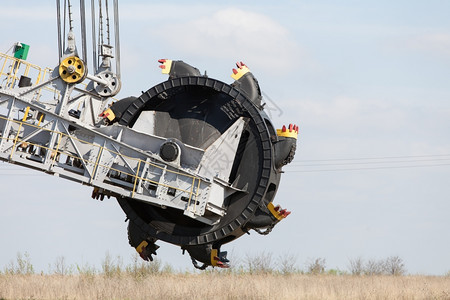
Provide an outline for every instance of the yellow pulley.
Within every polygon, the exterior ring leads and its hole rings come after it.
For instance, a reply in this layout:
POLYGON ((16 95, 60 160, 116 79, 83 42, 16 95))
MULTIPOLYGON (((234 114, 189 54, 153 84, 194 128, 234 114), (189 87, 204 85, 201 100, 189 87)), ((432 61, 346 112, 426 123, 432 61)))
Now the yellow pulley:
POLYGON ((61 63, 59 67, 59 73, 61 78, 66 82, 72 84, 78 83, 84 80, 87 74, 87 69, 82 59, 75 56, 71 56, 64 59, 61 63))

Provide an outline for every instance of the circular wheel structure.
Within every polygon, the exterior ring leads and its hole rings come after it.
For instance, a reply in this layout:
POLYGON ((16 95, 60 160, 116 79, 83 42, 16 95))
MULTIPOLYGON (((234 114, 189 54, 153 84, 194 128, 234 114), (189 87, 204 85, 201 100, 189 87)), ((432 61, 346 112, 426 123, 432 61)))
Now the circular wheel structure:
MULTIPOLYGON (((204 150, 217 145, 217 140, 221 139, 222 154, 211 158, 210 164, 221 163, 230 167, 225 179, 230 187, 219 203, 224 213, 220 215, 210 224, 191 218, 178 209, 153 205, 129 198, 118 198, 119 203, 129 219, 129 240, 131 245, 137 249, 143 259, 150 260, 158 247, 155 242, 160 240, 177 245, 188 251, 195 267, 204 268, 209 265, 223 267, 228 267, 226 252, 220 252, 221 245, 230 242, 253 228, 261 233, 268 233, 276 223, 289 214, 286 210, 281 210, 272 204, 280 179, 280 169, 277 165, 279 151, 275 145, 281 141, 269 119, 255 99, 249 99, 245 90, 236 85, 230 85, 208 77, 187 75, 191 76, 173 77, 168 80, 153 87, 137 98, 126 98, 127 102, 120 113, 119 124, 166 138, 167 142, 161 146, 160 153, 161 158, 168 162, 176 161, 179 155, 184 155, 175 141, 204 150), (242 131, 238 135, 227 130, 238 122, 242 122, 242 131), (234 138, 239 138, 237 146, 232 146, 230 141, 234 138), (151 121, 146 121, 151 115, 151 121)), ((213 178, 216 174, 208 174, 213 178)))
POLYGON ((82 59, 76 56, 70 56, 63 59, 59 67, 59 73, 63 81, 72 84, 78 83, 82 81, 86 78, 87 73, 87 69, 85 64, 82 59))

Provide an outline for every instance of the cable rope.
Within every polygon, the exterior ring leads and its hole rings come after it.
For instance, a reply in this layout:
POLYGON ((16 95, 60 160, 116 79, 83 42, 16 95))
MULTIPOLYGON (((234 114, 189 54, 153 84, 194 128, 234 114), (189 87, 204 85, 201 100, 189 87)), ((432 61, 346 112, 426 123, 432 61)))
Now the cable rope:
POLYGON ((72 12, 71 10, 72 6, 70 0, 67 0, 68 4, 69 20, 69 30, 72 31, 73 31, 72 18, 72 12))
POLYGON ((105 0, 106 19, 106 24, 107 40, 107 44, 110 45, 110 28, 109 17, 109 13, 108 0, 105 0))
POLYGON ((434 167, 450 166, 450 162, 449 164, 438 164, 420 165, 398 166, 385 166, 375 167, 353 168, 344 168, 328 169, 324 169, 296 170, 284 170, 284 172, 289 173, 303 173, 322 172, 326 172, 347 171, 357 171, 370 170, 391 169, 396 169, 413 168, 434 167))
POLYGON ((97 74, 98 65, 97 56, 96 34, 96 30, 95 11, 95 7, 94 0, 91 0, 91 24, 92 22, 91 28, 92 32, 91 36, 92 42, 92 55, 93 53, 92 61, 94 74, 97 74))
MULTIPOLYGON (((285 167, 284 172, 291 173, 333 172, 346 171, 380 170, 387 169, 423 168, 426 167, 437 167, 450 166, 450 163, 423 164, 421 163, 434 162, 445 162, 450 160, 450 154, 431 154, 429 155, 389 156, 375 157, 343 158, 321 159, 301 160, 293 162, 285 167), (335 167, 344 167, 342 168, 315 168, 318 167, 335 167), (408 165, 392 165, 395 164, 399 164, 402 163, 408 165), (346 166, 357 166, 355 167, 350 167, 346 168, 346 166), (391 160, 393 159, 404 159, 402 160, 391 160), (309 164, 308 162, 318 162, 309 164), (378 166, 371 166, 373 165, 380 165, 378 166)), ((18 174, 4 173, 4 171, 23 171, 23 168, 11 168, 7 165, 3 167, 0 165, 0 175, 22 175, 27 176, 30 174, 18 174)))
POLYGON ((60 4, 60 0, 56 0, 57 12, 57 29, 58 47, 58 56, 60 63, 61 61, 61 57, 63 52, 62 47, 61 27, 61 17, 60 4))
MULTIPOLYGON (((17 44, 13 44, 7 51, 3 52, 4 54, 8 54, 16 45, 17 44)), ((2 59, 4 58, 2 57, 0 57, 0 62, 1 60, 2 59)), ((11 53, 13 53, 12 51, 11 53)))
POLYGON ((300 163, 292 164, 292 166, 301 167, 306 167, 327 166, 336 166, 357 165, 363 165, 384 164, 390 164, 405 163, 426 162, 446 161, 450 161, 450 157, 448 158, 424 159, 406 160, 384 161, 371 161, 353 162, 331 163, 324 163, 304 164, 300 163))
POLYGON ((450 157, 450 154, 433 154, 429 155, 420 155, 398 156, 390 156, 370 157, 348 158, 342 158, 320 159, 316 159, 300 160, 296 160, 292 163, 308 162, 335 161, 345 161, 366 160, 373 160, 390 159, 394 159, 413 158, 417 158, 438 157, 450 157))
POLYGON ((418 168, 431 167, 436 167, 449 166, 450 164, 445 162, 450 161, 450 154, 431 154, 427 155, 414 155, 392 156, 369 157, 339 158, 299 160, 293 162, 285 167, 285 172, 301 173, 320 172, 353 171, 373 170, 392 169, 418 168))
MULTIPOLYGON (((67 1, 64 1, 64 8, 63 17, 64 15, 63 24, 62 41, 62 50, 60 56, 62 56, 62 52, 63 54, 66 48, 66 32, 67 14, 67 1)), ((59 0, 58 1, 59 3, 59 0)))
POLYGON ((87 41, 86 22, 86 15, 85 2, 86 1, 82 0, 80 2, 80 12, 81 30, 82 50, 82 57, 84 61, 84 63, 88 64, 87 49, 87 41))
MULTIPOLYGON (((103 34, 103 19, 102 6, 102 2, 103 1, 99 0, 99 45, 102 45, 104 41, 103 34)), ((99 50, 100 52, 100 49, 99 50)))
POLYGON ((119 21, 119 17, 118 0, 114 0, 113 2, 114 14, 114 26, 115 26, 114 30, 115 38, 114 36, 115 42, 115 48, 116 74, 118 79, 120 80, 121 78, 120 57, 120 46, 119 21))

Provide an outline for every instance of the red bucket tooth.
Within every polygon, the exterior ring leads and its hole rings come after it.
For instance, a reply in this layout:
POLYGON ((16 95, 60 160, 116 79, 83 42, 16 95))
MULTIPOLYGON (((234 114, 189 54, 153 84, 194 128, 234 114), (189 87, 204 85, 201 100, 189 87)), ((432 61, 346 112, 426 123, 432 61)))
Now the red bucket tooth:
POLYGON ((161 63, 165 63, 166 61, 166 59, 159 59, 158 62, 161 63))
POLYGON ((282 130, 282 132, 286 132, 286 127, 287 126, 283 125, 282 130))
POLYGON ((234 74, 237 74, 239 72, 237 70, 233 68, 232 70, 234 74))

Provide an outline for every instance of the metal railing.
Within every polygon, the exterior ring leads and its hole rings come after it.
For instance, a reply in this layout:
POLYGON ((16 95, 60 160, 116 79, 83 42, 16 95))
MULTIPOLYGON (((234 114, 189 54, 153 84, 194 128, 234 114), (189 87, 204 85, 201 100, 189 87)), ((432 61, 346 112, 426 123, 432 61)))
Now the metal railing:
POLYGON ((53 70, 49 68, 43 68, 25 61, 6 54, 0 53, 0 69, 1 87, 5 89, 14 87, 19 81, 21 76, 26 76, 32 78, 36 78, 32 85, 36 85, 44 81, 53 70))
MULTIPOLYGON (((90 180, 94 179, 95 174, 98 169, 103 168, 107 174, 111 174, 115 172, 123 177, 127 178, 123 183, 122 187, 126 187, 126 182, 132 184, 131 193, 133 198, 138 187, 143 185, 143 181, 155 186, 166 187, 189 195, 187 202, 187 207, 190 207, 193 200, 194 211, 196 210, 197 200, 200 194, 200 185, 202 179, 192 175, 168 169, 165 165, 160 165, 134 157, 131 157, 104 147, 100 145, 89 142, 63 132, 57 131, 38 125, 26 122, 26 112, 21 120, 11 119, 0 115, 0 120, 8 121, 18 125, 17 132, 11 131, 5 136, 0 132, 1 135, 0 140, 10 142, 11 146, 4 150, 3 154, 7 154, 10 160, 14 160, 14 154, 17 152, 25 153, 44 157, 50 151, 51 166, 67 167, 74 166, 80 169, 80 173, 88 165, 93 166, 92 173, 90 173, 90 180), (143 170, 157 169, 162 173, 170 173, 176 176, 191 179, 190 189, 185 189, 150 179, 145 177, 143 170), (51 136, 56 134, 57 141, 53 147, 48 147, 44 145, 31 142, 20 137, 21 133, 27 126, 43 132, 48 132, 51 136), (120 156, 122 160, 126 160, 130 162, 134 161, 133 165, 137 165, 136 172, 130 168, 131 172, 126 172, 122 169, 115 168, 110 165, 100 164, 101 158, 106 152, 114 156, 120 156), (89 146, 92 153, 96 153, 93 157, 92 155, 87 159, 75 153, 61 149, 61 142, 64 138, 89 146), (66 164, 70 159, 73 163, 71 164, 66 164), (62 162, 63 158, 67 158, 65 162, 62 162)), ((43 166, 42 171, 48 172, 43 166)))

